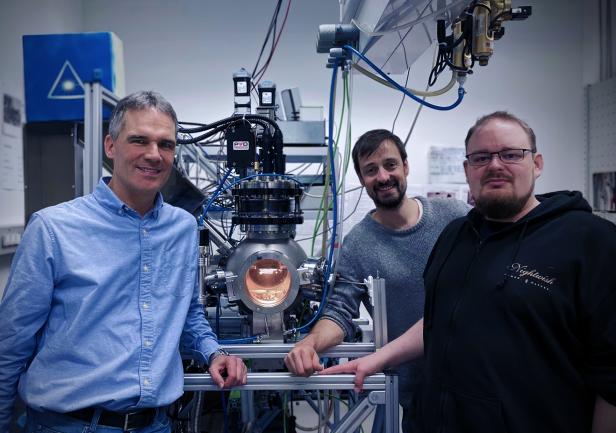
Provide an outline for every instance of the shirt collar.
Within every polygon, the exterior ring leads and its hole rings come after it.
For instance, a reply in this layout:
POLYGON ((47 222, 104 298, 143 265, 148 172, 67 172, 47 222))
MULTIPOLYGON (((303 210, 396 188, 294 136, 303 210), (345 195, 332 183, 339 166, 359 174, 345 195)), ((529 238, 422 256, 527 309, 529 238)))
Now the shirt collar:
MULTIPOLYGON (((128 212, 134 213, 138 215, 137 212, 132 209, 118 198, 116 194, 109 188, 108 184, 112 177, 102 177, 93 193, 94 198, 104 207, 115 213, 122 215, 128 212)), ((150 216, 157 220, 158 214, 164 203, 161 192, 157 192, 154 203, 154 205, 144 216, 144 218, 150 216)))

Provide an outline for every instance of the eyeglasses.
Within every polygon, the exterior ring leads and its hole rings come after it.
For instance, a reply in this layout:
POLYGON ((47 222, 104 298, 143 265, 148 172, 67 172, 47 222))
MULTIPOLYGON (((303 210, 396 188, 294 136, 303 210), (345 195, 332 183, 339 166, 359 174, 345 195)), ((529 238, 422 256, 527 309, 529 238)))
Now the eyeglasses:
POLYGON ((502 162, 508 164, 513 164, 521 162, 524 159, 526 152, 536 153, 536 150, 528 149, 507 149, 496 152, 477 152, 466 155, 469 165, 474 166, 484 166, 489 164, 496 154, 502 162))

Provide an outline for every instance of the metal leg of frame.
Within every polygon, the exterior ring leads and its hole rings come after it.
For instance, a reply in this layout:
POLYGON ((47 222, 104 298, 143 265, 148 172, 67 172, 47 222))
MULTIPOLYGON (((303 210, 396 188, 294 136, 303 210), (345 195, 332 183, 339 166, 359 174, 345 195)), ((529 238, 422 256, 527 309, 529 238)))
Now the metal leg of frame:
POLYGON ((90 184, 92 189, 86 193, 92 192, 95 189, 102 174, 102 168, 103 126, 103 108, 102 87, 100 82, 96 81, 92 83, 92 97, 91 101, 92 105, 92 168, 90 184))
POLYGON ((398 391, 398 376, 395 374, 386 374, 385 406, 386 410, 385 421, 385 433, 399 433, 399 414, 398 391))
POLYGON ((84 82, 84 140, 83 163, 83 194, 89 194, 95 189, 102 174, 103 150, 103 104, 114 107, 120 99, 111 92, 103 87, 99 81, 84 82))
POLYGON ((376 406, 385 403, 386 391, 372 391, 346 414, 339 423, 337 423, 331 433, 351 433, 358 429, 362 424, 374 410, 376 406))
POLYGON ((375 343, 375 348, 378 349, 384 346, 388 342, 387 323, 386 303, 385 280, 381 278, 375 278, 373 281, 373 301, 374 305, 373 318, 374 335, 375 343))
POLYGON ((254 402, 254 391, 240 391, 241 409, 241 418, 244 425, 246 425, 251 422, 254 422, 256 418, 254 402))
POLYGON ((79 139, 79 122, 74 122, 72 130, 72 135, 74 158, 74 196, 75 198, 83 196, 83 178, 84 148, 82 144, 79 139))
POLYGON ((84 83, 84 135, 83 170, 83 194, 85 195, 90 193, 94 190, 101 175, 102 169, 102 106, 101 87, 100 83, 96 82, 90 83, 84 83))
POLYGON ((334 424, 338 423, 340 420, 340 396, 338 392, 337 391, 333 391, 334 399, 334 403, 333 401, 334 407, 334 424))
POLYGON ((383 433, 384 421, 386 410, 385 405, 380 405, 376 407, 375 412, 374 420, 372 428, 371 433, 383 433))
POLYGON ((91 83, 85 81, 84 86, 84 135, 83 164, 82 172, 83 176, 82 181, 82 193, 85 195, 92 192, 93 188, 91 183, 92 173, 92 166, 94 142, 92 129, 93 127, 94 119, 92 111, 92 87, 91 83))
POLYGON ((256 420, 252 429, 252 431, 257 433, 266 432, 269 426, 276 418, 282 411, 279 409, 270 409, 270 410, 262 414, 259 419, 256 420))

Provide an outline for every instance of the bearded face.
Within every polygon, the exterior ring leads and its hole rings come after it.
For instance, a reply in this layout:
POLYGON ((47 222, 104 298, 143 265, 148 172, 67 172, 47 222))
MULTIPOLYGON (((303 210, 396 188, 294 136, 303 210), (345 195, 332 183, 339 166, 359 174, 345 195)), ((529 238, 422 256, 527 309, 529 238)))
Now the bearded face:
POLYGON ((360 165, 361 181, 371 199, 373 200, 377 208, 388 209, 394 209, 400 206, 405 196, 407 187, 406 178, 408 174, 408 165, 406 161, 402 161, 400 153, 394 143, 388 140, 384 140, 379 146, 376 151, 367 157, 360 159, 360 165))
POLYGON ((471 194, 475 200, 476 208, 488 219, 507 221, 514 221, 518 219, 530 210, 536 200, 533 195, 536 178, 540 175, 543 165, 542 156, 531 152, 531 146, 529 138, 523 128, 513 121, 499 119, 492 119, 477 129, 469 139, 467 153, 487 152, 491 154, 491 160, 485 165, 474 166, 465 161, 464 167, 471 194), (521 149, 528 150, 521 160, 513 162, 503 162, 497 152, 513 149, 521 149))

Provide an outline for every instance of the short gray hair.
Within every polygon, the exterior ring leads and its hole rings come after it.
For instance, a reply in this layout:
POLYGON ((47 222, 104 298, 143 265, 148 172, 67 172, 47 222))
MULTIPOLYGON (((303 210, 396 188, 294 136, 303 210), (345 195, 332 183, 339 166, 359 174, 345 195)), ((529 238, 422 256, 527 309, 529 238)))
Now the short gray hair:
POLYGON ((176 135, 177 133, 177 116, 171 104, 159 93, 152 91, 139 91, 122 98, 114 108, 112 112, 109 127, 109 134, 113 140, 117 140, 121 131, 124 126, 125 114, 129 111, 153 108, 160 112, 169 116, 173 120, 176 135))
POLYGON ((514 115, 505 111, 497 111, 480 117, 476 122, 469 130, 465 139, 465 147, 468 151, 468 144, 471 137, 477 130, 491 120, 495 119, 513 122, 518 124, 525 132, 529 140, 533 152, 537 151, 535 134, 533 130, 526 122, 514 115))

